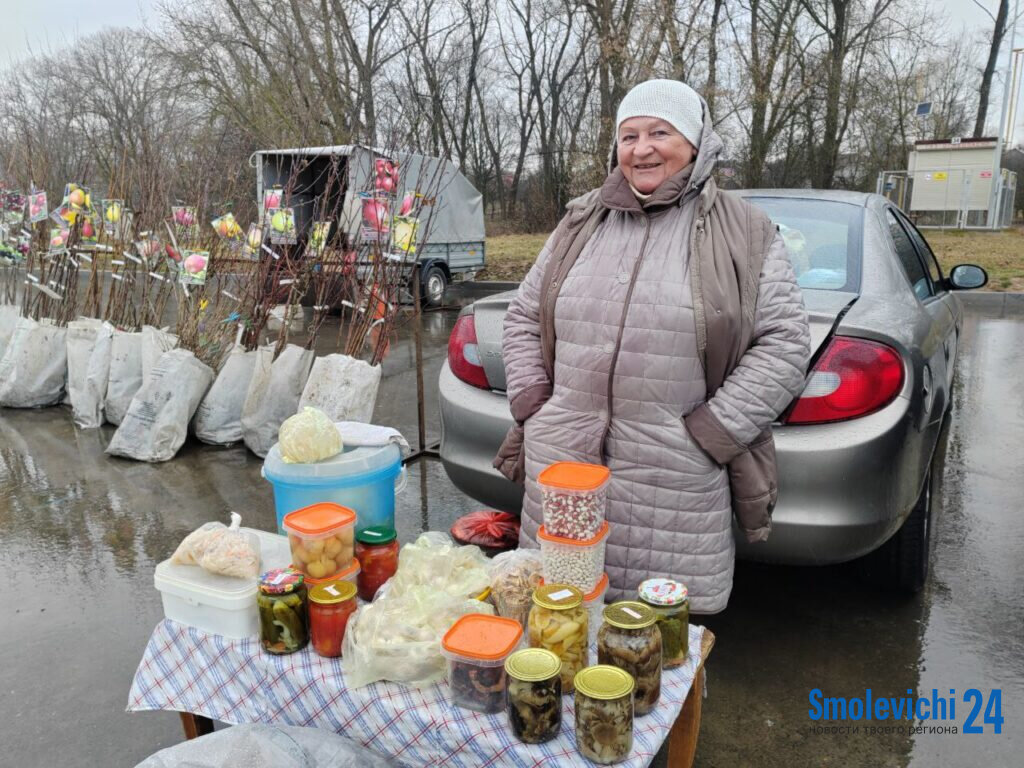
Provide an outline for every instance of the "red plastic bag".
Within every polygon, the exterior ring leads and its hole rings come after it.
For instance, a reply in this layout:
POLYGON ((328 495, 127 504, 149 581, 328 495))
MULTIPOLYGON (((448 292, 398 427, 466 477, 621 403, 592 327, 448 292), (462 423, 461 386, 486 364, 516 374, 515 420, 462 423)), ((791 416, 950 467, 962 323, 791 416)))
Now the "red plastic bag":
POLYGON ((464 545, 472 544, 481 547, 489 556, 518 547, 520 524, 518 516, 505 512, 484 510, 468 514, 455 521, 450 532, 457 543, 464 545))

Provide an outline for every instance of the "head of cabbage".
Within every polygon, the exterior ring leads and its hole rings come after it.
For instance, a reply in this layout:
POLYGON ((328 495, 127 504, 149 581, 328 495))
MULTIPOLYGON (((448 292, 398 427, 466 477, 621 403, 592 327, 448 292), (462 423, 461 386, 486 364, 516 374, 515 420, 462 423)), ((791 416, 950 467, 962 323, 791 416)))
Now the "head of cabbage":
POLYGON ((279 444, 282 460, 286 463, 315 463, 331 457, 342 451, 343 445, 340 433, 328 416, 318 408, 305 407, 302 411, 284 421, 279 430, 279 444))

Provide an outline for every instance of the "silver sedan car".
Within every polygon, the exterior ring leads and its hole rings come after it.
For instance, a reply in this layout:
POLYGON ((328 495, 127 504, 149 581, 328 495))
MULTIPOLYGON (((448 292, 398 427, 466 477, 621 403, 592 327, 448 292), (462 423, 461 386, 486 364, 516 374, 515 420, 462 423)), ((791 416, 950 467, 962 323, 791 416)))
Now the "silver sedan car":
MULTIPOLYGON (((773 426, 778 453, 779 497, 769 541, 750 545, 737 535, 738 557, 760 561, 806 565, 839 563, 869 555, 885 583, 904 591, 918 591, 927 577, 931 514, 931 469, 943 418, 949 407, 963 309, 954 291, 983 287, 988 275, 976 265, 959 265, 945 277, 925 239, 903 213, 882 196, 852 192, 803 190, 751 190, 740 193, 770 214, 787 243, 809 315, 813 353, 805 387, 773 426)), ((449 339, 448 357, 440 375, 442 432, 441 457, 450 479, 466 493, 490 507, 519 512, 523 492, 490 466, 512 419, 507 403, 501 341, 504 316, 513 291, 478 300, 463 310, 449 339)))

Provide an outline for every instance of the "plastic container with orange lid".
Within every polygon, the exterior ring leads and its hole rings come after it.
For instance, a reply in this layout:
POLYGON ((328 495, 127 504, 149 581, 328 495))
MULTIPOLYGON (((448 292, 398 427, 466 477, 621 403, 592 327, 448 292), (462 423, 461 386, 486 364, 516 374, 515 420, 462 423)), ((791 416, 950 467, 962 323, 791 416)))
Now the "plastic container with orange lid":
POLYGON ((326 584, 337 581, 343 581, 350 582, 356 586, 358 583, 358 577, 361 571, 361 563, 356 557, 349 567, 333 575, 320 579, 310 577, 306 577, 305 582, 309 588, 322 584, 326 584))
POLYGON ((288 536, 293 567, 312 579, 325 579, 351 567, 354 557, 354 529, 356 522, 356 513, 350 509, 332 503, 324 502, 293 511, 284 517, 283 526, 288 536))
POLYGON ((604 574, 606 542, 609 532, 609 524, 604 522, 596 535, 586 540, 580 540, 552 535, 543 524, 539 529, 537 536, 542 556, 543 576, 546 583, 553 584, 567 584, 577 588, 586 595, 594 591, 604 574))
POLYGON ((600 465, 577 462, 556 462, 542 470, 537 480, 542 492, 543 524, 551 535, 580 540, 592 539, 598 533, 606 518, 607 490, 611 476, 609 468, 600 465))
POLYGON ((448 679, 453 705, 483 713, 496 713, 504 710, 506 681, 505 660, 520 646, 523 630, 518 620, 482 614, 466 614, 456 621, 442 639, 442 653, 448 660, 448 679))

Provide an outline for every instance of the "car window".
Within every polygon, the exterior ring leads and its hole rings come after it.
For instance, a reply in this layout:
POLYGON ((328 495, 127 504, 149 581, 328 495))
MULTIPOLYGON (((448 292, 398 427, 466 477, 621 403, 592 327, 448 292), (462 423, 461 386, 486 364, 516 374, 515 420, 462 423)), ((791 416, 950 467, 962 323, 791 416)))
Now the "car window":
POLYGON ((797 198, 749 197, 748 201, 764 210, 777 226, 789 252, 798 283, 801 287, 829 290, 857 291, 859 287, 862 240, 863 209, 855 205, 833 201, 797 198))
POLYGON ((932 295, 931 282, 912 242, 906 231, 891 209, 886 208, 887 221, 894 242, 897 255, 906 273, 914 292, 920 300, 924 300, 932 295))
POLYGON ((933 290, 939 290, 943 283, 943 276, 935 255, 918 229, 903 216, 899 216, 900 221, 903 225, 917 249, 920 257, 924 262, 933 286, 933 290))

